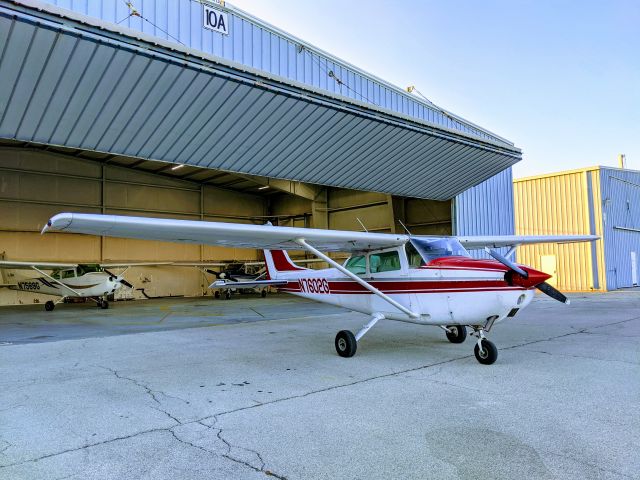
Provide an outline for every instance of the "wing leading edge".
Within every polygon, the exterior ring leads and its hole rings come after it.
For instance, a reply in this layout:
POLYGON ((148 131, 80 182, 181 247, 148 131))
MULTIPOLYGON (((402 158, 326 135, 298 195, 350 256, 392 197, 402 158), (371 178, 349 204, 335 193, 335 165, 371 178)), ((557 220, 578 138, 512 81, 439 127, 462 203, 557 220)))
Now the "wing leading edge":
POLYGON ((597 240, 601 237, 594 235, 574 235, 534 236, 521 236, 516 235, 512 236, 465 236, 457 237, 461 244, 467 249, 482 249, 486 247, 496 248, 503 247, 508 247, 531 244, 548 243, 570 243, 592 241, 597 240))
POLYGON ((92 214, 62 213, 52 217, 42 231, 57 231, 140 239, 190 243, 242 248, 300 250, 300 245, 294 241, 301 237, 320 250, 330 252, 350 252, 371 250, 402 245, 408 241, 409 237, 405 235, 316 229, 199 221, 92 214))

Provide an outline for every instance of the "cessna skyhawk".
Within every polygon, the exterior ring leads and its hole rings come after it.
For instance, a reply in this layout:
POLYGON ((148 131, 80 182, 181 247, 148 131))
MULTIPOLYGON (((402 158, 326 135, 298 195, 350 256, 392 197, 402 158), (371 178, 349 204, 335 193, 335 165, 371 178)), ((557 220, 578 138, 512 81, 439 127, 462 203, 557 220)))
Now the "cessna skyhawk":
MULTIPOLYGON (((480 364, 493 364, 497 358, 497 347, 485 337, 495 324, 513 316, 531 302, 536 288, 555 299, 568 304, 568 298, 546 282, 550 275, 515 263, 507 258, 517 245, 550 242, 573 242, 597 240, 597 236, 546 236, 440 237, 327 230, 270 226, 91 214, 61 213, 50 219, 42 232, 55 231, 234 247, 264 249, 268 279, 243 283, 245 287, 272 285, 287 293, 343 307, 370 315, 371 319, 355 334, 347 330, 339 331, 335 339, 335 349, 340 356, 351 357, 356 353, 357 344, 378 321, 385 319, 442 327, 451 343, 461 343, 466 339, 468 326, 476 339, 474 353, 480 364), (286 250, 305 250, 329 264, 332 268, 317 270, 300 267, 291 261, 286 250), (477 260, 472 258, 465 247, 472 249, 485 248, 495 260, 477 260), (351 255, 342 265, 328 256, 326 252, 347 252, 351 255), (512 247, 506 257, 487 247, 512 247)), ((221 288, 225 284, 220 282, 211 286, 221 288)), ((233 288, 240 288, 239 282, 233 282, 233 288)))
POLYGON ((88 298, 96 302, 101 309, 108 309, 107 296, 123 286, 132 288, 132 284, 123 279, 124 271, 118 275, 105 268, 129 267, 133 265, 70 264, 49 262, 38 262, 0 261, 0 269, 19 270, 31 270, 40 275, 36 277, 31 276, 27 277, 19 276, 15 283, 5 285, 12 289, 61 297, 56 301, 49 300, 44 305, 46 311, 52 311, 57 303, 61 302, 68 298, 88 298))

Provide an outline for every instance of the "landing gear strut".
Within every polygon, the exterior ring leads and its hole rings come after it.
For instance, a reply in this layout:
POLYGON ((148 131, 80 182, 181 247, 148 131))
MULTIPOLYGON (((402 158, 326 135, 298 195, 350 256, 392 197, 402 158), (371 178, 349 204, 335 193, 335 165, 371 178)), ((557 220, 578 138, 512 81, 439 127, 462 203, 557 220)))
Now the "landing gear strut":
POLYGON ((386 318, 381 313, 376 313, 367 324, 354 335, 351 331, 343 330, 338 333, 335 338, 335 347, 338 354, 339 355, 346 358, 354 356, 357 349, 357 342, 380 320, 386 318))

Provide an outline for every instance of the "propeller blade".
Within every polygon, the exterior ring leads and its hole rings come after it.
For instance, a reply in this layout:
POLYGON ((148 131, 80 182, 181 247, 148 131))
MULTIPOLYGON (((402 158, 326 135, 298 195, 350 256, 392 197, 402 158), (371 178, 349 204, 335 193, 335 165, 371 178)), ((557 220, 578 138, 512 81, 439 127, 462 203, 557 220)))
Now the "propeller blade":
POLYGON ((490 255, 496 260, 525 278, 529 277, 528 273, 513 262, 502 255, 496 251, 485 247, 485 251, 490 255))
POLYGON ((127 281, 121 278, 120 277, 119 281, 121 284, 129 288, 133 288, 133 285, 127 281))
POLYGON ((206 272, 212 275, 216 278, 218 278, 218 272, 215 271, 210 269, 205 269, 206 272))
POLYGON ((103 268, 104 272, 111 276, 111 277, 116 278, 117 278, 117 275, 113 273, 105 268, 103 268))
POLYGON ((566 296, 549 284, 544 282, 537 285, 536 286, 537 289, 554 299, 559 301, 568 305, 570 304, 570 300, 566 296))

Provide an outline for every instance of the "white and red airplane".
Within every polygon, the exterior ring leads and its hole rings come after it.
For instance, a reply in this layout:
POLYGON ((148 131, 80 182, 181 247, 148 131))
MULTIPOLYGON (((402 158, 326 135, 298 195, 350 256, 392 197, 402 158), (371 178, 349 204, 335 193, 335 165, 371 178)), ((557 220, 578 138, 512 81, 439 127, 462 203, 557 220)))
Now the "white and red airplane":
MULTIPOLYGON (((264 249, 269 279, 244 283, 243 287, 272 285, 285 292, 370 315, 371 319, 355 334, 347 330, 339 331, 335 339, 335 349, 340 356, 351 358, 356 352, 358 342, 380 320, 384 319, 442 327, 451 343, 461 343, 466 339, 468 326, 476 339, 474 354, 481 364, 493 364, 497 358, 497 347, 484 337, 496 323, 514 316, 531 302, 535 288, 564 303, 569 303, 566 297, 546 282, 552 276, 528 267, 515 264, 507 258, 518 245, 551 242, 575 242, 597 240, 597 236, 533 236, 437 237, 299 228, 91 214, 61 213, 50 219, 42 232, 53 231, 257 249, 264 249), (329 264, 331 268, 317 270, 300 267, 291 261, 286 250, 305 250, 329 264), (465 247, 471 249, 486 248, 495 260, 472 259, 465 247), (329 257, 325 252, 347 252, 351 255, 342 265, 329 257), (487 247, 512 247, 505 257, 487 247)), ((211 287, 223 288, 228 284, 218 280, 211 287)), ((239 288, 238 281, 228 287, 239 288)))

